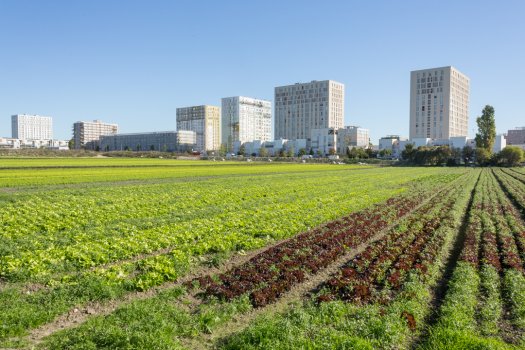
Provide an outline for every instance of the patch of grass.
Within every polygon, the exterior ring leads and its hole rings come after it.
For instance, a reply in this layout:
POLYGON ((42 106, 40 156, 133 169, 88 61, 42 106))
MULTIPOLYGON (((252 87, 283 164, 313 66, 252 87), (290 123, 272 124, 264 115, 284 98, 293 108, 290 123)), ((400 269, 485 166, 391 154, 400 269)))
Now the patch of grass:
POLYGON ((180 339, 191 338, 201 333, 209 333, 217 326, 231 319, 234 315, 248 311, 252 307, 247 297, 241 298, 229 303, 224 303, 214 300, 202 305, 191 311, 183 300, 185 293, 184 288, 175 288, 162 292, 155 297, 144 300, 138 300, 120 308, 109 315, 93 317, 79 327, 59 332, 46 339, 42 347, 49 349, 98 349, 102 348, 121 349, 183 349, 180 339))

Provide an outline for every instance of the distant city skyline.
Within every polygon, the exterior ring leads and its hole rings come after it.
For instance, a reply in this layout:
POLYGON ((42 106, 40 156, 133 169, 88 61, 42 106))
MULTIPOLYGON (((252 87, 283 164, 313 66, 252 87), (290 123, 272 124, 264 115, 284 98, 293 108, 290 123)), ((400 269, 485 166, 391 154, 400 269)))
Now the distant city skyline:
POLYGON ((525 114, 521 105, 521 83, 525 78, 525 48, 519 44, 525 35, 525 25, 521 18, 525 5, 522 1, 445 1, 438 3, 372 1, 364 3, 351 1, 286 1, 243 2, 237 1, 154 2, 122 1, 106 2, 101 0, 74 2, 59 0, 51 2, 5 0, 0 3, 0 48, 4 54, 0 58, 0 136, 11 136, 11 115, 26 113, 53 116, 53 136, 58 139, 70 139, 75 121, 99 119, 119 125, 119 133, 176 130, 176 109, 185 106, 221 104, 221 98, 229 96, 253 96, 271 101, 273 113, 275 87, 328 79, 345 84, 344 125, 358 125, 368 129, 373 143, 386 134, 409 136, 410 72, 431 67, 453 66, 470 78, 469 137, 475 136, 476 120, 486 103, 495 106, 497 133, 525 125, 525 114), (430 14, 439 30, 426 30, 430 14))

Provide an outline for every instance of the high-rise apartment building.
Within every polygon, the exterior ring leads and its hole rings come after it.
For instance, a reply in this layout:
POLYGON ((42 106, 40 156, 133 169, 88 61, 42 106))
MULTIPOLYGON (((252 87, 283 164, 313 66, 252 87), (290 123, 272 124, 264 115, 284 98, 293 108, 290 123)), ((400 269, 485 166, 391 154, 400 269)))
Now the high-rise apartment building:
POLYGON ((469 102, 470 79, 452 66, 411 71, 410 109, 410 139, 420 138, 447 139, 451 137, 468 136, 469 102))
POLYGON ((73 133, 74 145, 75 149, 87 148, 92 149, 96 149, 97 146, 99 146, 99 140, 101 136, 108 135, 112 135, 117 134, 118 130, 118 125, 114 124, 104 123, 99 120, 95 120, 91 122, 81 121, 74 123, 73 128, 73 133))
POLYGON ((318 129, 333 128, 338 129, 343 127, 344 117, 344 84, 329 80, 323 81, 313 81, 309 83, 297 83, 293 85, 283 86, 275 88, 275 139, 311 139, 311 129, 318 129))
POLYGON ((234 97, 222 98, 221 115, 221 128, 222 138, 221 142, 225 145, 228 152, 233 151, 233 143, 237 141, 243 142, 251 142, 255 140, 268 141, 272 140, 271 129, 271 101, 239 96, 234 97))
POLYGON ((196 106, 180 108, 177 108, 177 130, 188 130, 196 132, 196 151, 200 151, 219 150, 221 141, 220 128, 220 107, 216 106, 203 105, 201 106, 196 106))
POLYGON ((12 138, 23 140, 49 140, 53 139, 52 122, 52 118, 47 116, 18 114, 16 115, 12 115, 12 138))

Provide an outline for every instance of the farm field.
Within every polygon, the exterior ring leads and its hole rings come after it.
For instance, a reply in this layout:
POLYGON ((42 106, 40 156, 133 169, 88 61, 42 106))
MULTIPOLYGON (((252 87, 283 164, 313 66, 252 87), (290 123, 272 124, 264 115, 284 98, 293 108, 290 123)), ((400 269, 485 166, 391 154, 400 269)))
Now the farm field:
POLYGON ((333 348, 510 349, 524 348, 525 312, 525 171, 516 169, 414 168, 303 164, 221 163, 148 159, 0 159, 0 346, 5 348, 152 349, 252 349, 333 348))

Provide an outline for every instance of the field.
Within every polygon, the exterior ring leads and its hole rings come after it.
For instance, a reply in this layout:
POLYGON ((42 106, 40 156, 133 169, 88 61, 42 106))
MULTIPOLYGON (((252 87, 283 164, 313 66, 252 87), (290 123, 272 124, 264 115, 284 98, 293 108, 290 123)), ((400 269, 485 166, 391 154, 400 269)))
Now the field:
POLYGON ((414 168, 337 165, 180 161, 165 159, 90 159, 0 159, 0 346, 6 348, 91 349, 376 349, 517 349, 525 347, 525 170, 517 169, 414 168))

